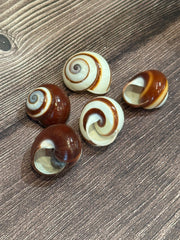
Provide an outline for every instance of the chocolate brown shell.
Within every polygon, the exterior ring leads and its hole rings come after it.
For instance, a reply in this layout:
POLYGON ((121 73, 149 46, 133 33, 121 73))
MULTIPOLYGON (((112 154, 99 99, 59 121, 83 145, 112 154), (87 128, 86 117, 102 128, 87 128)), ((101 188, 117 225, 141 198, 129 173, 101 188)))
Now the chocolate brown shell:
POLYGON ((26 111, 29 116, 34 120, 39 122, 41 125, 46 126, 44 127, 49 126, 53 124, 64 123, 66 122, 69 116, 70 112, 70 102, 68 97, 64 91, 56 85, 52 84, 45 84, 31 91, 27 99, 26 104, 26 111))
POLYGON ((75 164, 79 159, 82 153, 82 149, 80 140, 78 136, 72 128, 64 124, 57 124, 48 127, 43 130, 36 138, 32 145, 31 152, 31 159, 32 165, 36 172, 43 175, 55 175, 61 172, 65 168, 69 167, 75 164))

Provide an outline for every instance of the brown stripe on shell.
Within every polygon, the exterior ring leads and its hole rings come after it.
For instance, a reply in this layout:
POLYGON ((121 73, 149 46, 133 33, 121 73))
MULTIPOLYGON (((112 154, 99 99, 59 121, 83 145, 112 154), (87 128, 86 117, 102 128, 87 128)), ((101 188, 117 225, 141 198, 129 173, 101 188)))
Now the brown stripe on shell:
POLYGON ((112 80, 112 72, 110 68, 109 67, 110 71, 110 80, 108 86, 106 90, 107 92, 110 88, 110 87, 112 80))
MULTIPOLYGON (((42 92, 44 96, 43 103, 40 107, 39 109, 34 110, 30 110, 27 106, 26 104, 26 110, 29 116, 30 115, 32 118, 33 116, 34 115, 39 114, 43 109, 45 106, 47 101, 47 97, 46 92, 41 89, 37 89, 39 88, 35 89, 34 91, 38 91, 42 92)), ((30 103, 30 96, 33 92, 28 96, 28 100, 30 103)))
POLYGON ((167 80, 165 76, 160 72, 156 70, 151 70, 144 72, 137 75, 136 77, 143 77, 143 78, 145 81, 145 87, 141 94, 140 99, 140 103, 143 104, 143 107, 146 107, 154 103, 160 96, 166 88, 167 84, 167 80))
POLYGON ((90 90, 94 90, 97 86, 99 83, 101 79, 102 73, 102 68, 100 62, 92 55, 85 53, 85 55, 90 56, 94 60, 97 67, 97 72, 96 77, 93 83, 92 84, 88 89, 90 90))
POLYGON ((105 120, 106 118, 104 114, 100 109, 95 108, 91 109, 87 112, 86 113, 84 116, 83 121, 83 126, 86 131, 86 126, 89 116, 93 114, 97 114, 101 116, 102 120, 99 120, 98 123, 99 126, 102 127, 104 126, 106 121, 105 120))
MULTIPOLYGON (((145 85, 140 95, 139 103, 137 104, 135 104, 127 102, 125 97, 123 97, 126 103, 131 106, 136 108, 140 107, 147 108, 151 105, 153 105, 156 100, 163 94, 163 91, 167 91, 168 89, 168 82, 166 78, 163 73, 162 73, 157 70, 147 70, 149 71, 142 72, 136 75, 124 86, 123 90, 123 94, 125 93, 126 89, 131 83, 134 80, 139 77, 142 77, 144 80, 145 85)), ((161 102, 165 99, 163 98, 161 102)))
MULTIPOLYGON (((104 135, 105 136, 109 136, 114 133, 114 132, 117 128, 118 124, 118 113, 115 106, 112 103, 112 102, 105 98, 97 97, 99 98, 96 98, 88 102, 85 106, 89 103, 95 101, 100 101, 106 104, 111 110, 113 114, 114 118, 114 124, 110 132, 109 133, 104 135)), ((91 115, 87 113, 90 111, 92 110, 90 110, 85 114, 85 119, 83 119, 83 124, 85 131, 86 129, 86 127, 85 127, 89 116, 91 115), (86 116, 86 114, 87 114, 89 115, 86 116)), ((102 118, 102 122, 99 121, 98 124, 101 128, 102 127, 105 125, 106 118, 104 114, 104 112, 102 116, 100 113, 101 117, 104 116, 104 118, 102 118)), ((100 111, 102 114, 102 111, 98 109, 96 109, 94 108, 93 112, 93 113, 97 113, 97 115, 100 111), (95 112, 94 110, 98 110, 98 112, 95 112)))
POLYGON ((164 89, 154 101, 150 104, 147 104, 149 105, 143 108, 147 109, 150 109, 158 107, 163 102, 167 95, 168 91, 168 81, 166 81, 165 87, 164 89))
MULTIPOLYGON (((65 76, 67 80, 75 84, 81 83, 82 82, 87 79, 88 75, 89 77, 90 70, 89 65, 87 61, 81 58, 77 58, 76 61, 78 59, 82 61, 86 62, 86 63, 88 67, 88 72, 84 79, 83 79, 79 81, 73 82, 75 81, 72 81, 67 75, 65 70, 64 72, 65 76)), ((75 55, 74 55, 67 61, 65 65, 64 70, 66 69, 67 65, 71 60, 72 59, 75 57, 79 55, 83 55, 81 54, 77 54, 75 55)), ((74 73, 70 72, 73 74, 76 74, 74 73)))

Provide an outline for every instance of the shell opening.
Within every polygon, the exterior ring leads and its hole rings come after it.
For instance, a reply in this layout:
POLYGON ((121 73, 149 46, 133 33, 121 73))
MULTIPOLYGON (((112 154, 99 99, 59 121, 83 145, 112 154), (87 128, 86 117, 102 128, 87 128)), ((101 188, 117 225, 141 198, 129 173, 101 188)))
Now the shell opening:
POLYGON ((116 134, 113 134, 113 138, 111 134, 111 136, 105 136, 105 137, 99 134, 96 129, 95 126, 96 125, 91 125, 88 130, 88 136, 91 142, 91 138, 93 141, 92 141, 95 145, 100 146, 106 146, 113 142, 115 140, 116 136, 116 134))
POLYGON ((48 175, 54 174, 58 174, 59 173, 65 168, 66 164, 66 163, 58 161, 55 156, 55 147, 52 141, 50 140, 46 140, 41 143, 40 147, 36 152, 34 156, 34 165, 35 167, 40 173, 48 175))
POLYGON ((140 98, 141 94, 145 87, 145 81, 142 77, 138 77, 136 78, 130 82, 126 86, 124 90, 123 96, 126 102, 130 104, 135 105, 141 104, 140 102, 140 98))

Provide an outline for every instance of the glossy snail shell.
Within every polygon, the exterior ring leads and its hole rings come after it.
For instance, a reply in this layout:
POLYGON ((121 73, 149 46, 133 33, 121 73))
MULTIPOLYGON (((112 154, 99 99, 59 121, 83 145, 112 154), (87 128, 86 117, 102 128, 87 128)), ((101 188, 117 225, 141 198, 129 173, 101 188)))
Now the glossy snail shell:
POLYGON ((80 125, 80 130, 83 136, 87 141, 93 145, 98 146, 105 146, 111 144, 116 138, 118 134, 122 128, 124 123, 124 114, 122 109, 118 103, 114 100, 108 97, 97 97, 87 103, 83 109, 80 118, 79 127, 80 125))
POLYGON ((79 159, 81 155, 82 151, 81 144, 79 138, 72 128, 64 124, 56 124, 48 127, 43 130, 36 138, 32 146, 31 151, 31 155, 32 165, 36 172, 43 175, 55 175, 61 172, 63 169, 75 164, 79 159))
POLYGON ((141 107, 145 109, 149 109, 158 108, 162 106, 166 101, 168 96, 168 82, 164 74, 159 71, 155 70, 147 70, 149 71, 142 72, 133 77, 125 86, 123 90, 123 97, 126 103, 132 106, 133 107, 141 107))
POLYGON ((108 64, 106 60, 100 55, 96 53, 92 52, 84 51, 86 52, 81 52, 74 55, 68 59, 64 66, 63 71, 63 76, 64 82, 67 87, 73 91, 79 91, 86 90, 92 93, 97 94, 104 94, 108 92, 110 88, 111 80, 111 72, 108 64))
POLYGON ((54 124, 61 123, 65 123, 69 116, 70 110, 70 102, 68 97, 62 89, 61 89, 57 86, 53 84, 45 84, 31 91, 28 96, 26 103, 26 111, 29 116, 34 120, 39 122, 44 126, 48 126, 54 124))

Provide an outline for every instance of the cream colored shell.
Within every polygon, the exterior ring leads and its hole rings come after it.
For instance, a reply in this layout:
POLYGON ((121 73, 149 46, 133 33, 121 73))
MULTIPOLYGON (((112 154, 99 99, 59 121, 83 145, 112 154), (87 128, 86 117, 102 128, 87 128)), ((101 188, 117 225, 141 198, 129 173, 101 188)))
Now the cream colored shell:
POLYGON ((63 79, 66 86, 73 91, 81 91, 86 90, 95 94, 104 94, 108 92, 110 88, 111 78, 111 72, 108 64, 106 60, 100 55, 96 53, 92 52, 84 51, 86 52, 81 52, 74 55, 68 59, 64 66, 63 71, 63 79))
POLYGON ((116 138, 118 134, 122 128, 124 123, 124 114, 122 109, 118 103, 114 100, 112 98, 106 97, 97 97, 92 100, 86 104, 82 111, 80 118, 79 127, 80 125, 80 130, 84 138, 90 143, 97 146, 105 146, 111 144, 116 138))

